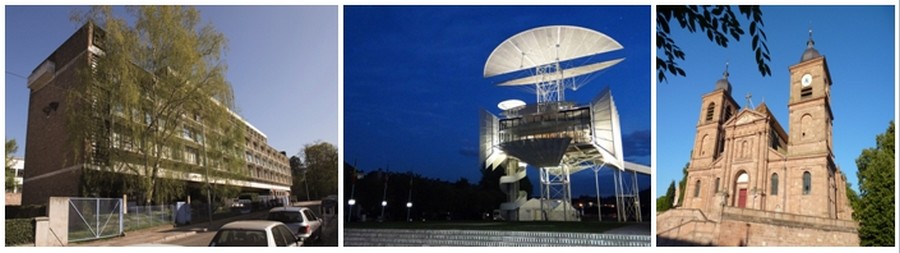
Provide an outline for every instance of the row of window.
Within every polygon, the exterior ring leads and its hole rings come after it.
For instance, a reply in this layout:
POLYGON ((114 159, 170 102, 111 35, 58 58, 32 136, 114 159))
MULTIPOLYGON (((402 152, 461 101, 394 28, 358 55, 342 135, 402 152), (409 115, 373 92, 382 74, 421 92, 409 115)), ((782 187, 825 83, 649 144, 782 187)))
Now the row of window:
MULTIPOLYGON (((811 191, 811 175, 808 171, 804 171, 802 178, 803 183, 802 194, 807 196, 811 191)), ((779 194, 779 178, 777 173, 773 173, 770 179, 770 189, 769 194, 774 196, 779 194)), ((700 196, 701 182, 700 180, 695 181, 694 196, 696 198, 700 196)), ((720 178, 716 178, 715 183, 715 187, 714 189, 718 190, 720 185, 720 178)))
POLYGON ((536 116, 530 116, 508 119, 504 119, 500 121, 499 129, 502 131, 507 129, 530 124, 540 124, 541 122, 556 121, 570 121, 576 124, 589 125, 590 123, 591 117, 589 108, 585 107, 572 110, 561 111, 556 114, 543 114, 536 116))
POLYGON ((261 169, 250 169, 250 176, 254 178, 262 179, 270 181, 275 182, 286 184, 290 184, 290 179, 289 175, 277 173, 273 171, 269 171, 261 169))
POLYGON ((285 164, 277 162, 265 157, 260 156, 259 154, 253 155, 253 152, 249 151, 245 151, 245 157, 248 164, 252 164, 260 166, 266 169, 273 170, 280 170, 285 173, 287 169, 285 164))

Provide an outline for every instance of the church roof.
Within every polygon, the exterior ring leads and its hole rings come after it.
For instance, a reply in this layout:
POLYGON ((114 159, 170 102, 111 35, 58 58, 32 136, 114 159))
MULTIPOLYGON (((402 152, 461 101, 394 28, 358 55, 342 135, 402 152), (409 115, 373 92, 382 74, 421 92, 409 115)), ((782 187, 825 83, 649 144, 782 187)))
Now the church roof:
POLYGON ((821 57, 821 55, 814 47, 815 42, 814 41, 812 37, 812 29, 810 29, 809 32, 809 38, 807 44, 807 48, 802 55, 801 58, 800 62, 802 62, 821 57))
POLYGON ((730 82, 728 80, 729 75, 728 70, 728 63, 726 63, 726 68, 721 79, 716 82, 714 91, 715 90, 724 89, 726 94, 730 94, 731 88, 730 82))

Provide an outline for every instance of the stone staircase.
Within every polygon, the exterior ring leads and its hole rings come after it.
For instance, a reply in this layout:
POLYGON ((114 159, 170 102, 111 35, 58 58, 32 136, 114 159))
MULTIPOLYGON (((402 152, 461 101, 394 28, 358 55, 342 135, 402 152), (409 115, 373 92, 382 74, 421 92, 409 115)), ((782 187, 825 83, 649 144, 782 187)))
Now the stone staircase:
POLYGON ((470 230, 421 230, 399 229, 343 229, 343 245, 348 246, 468 246, 501 247, 524 246, 528 247, 557 246, 650 246, 651 237, 647 235, 592 234, 592 233, 544 232, 470 230))

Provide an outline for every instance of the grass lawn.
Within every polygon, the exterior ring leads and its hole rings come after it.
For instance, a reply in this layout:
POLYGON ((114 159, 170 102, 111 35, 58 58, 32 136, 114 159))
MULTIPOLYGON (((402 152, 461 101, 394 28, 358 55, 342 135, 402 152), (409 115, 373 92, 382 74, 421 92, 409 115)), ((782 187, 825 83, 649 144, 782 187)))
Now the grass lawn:
POLYGON ((533 222, 501 222, 479 221, 459 221, 455 222, 389 222, 379 223, 375 222, 355 223, 345 223, 345 228, 376 229, 420 229, 443 230, 491 230, 514 231, 530 231, 563 232, 598 233, 624 226, 634 224, 646 225, 647 229, 651 229, 649 223, 629 223, 607 222, 547 222, 543 221, 533 222))

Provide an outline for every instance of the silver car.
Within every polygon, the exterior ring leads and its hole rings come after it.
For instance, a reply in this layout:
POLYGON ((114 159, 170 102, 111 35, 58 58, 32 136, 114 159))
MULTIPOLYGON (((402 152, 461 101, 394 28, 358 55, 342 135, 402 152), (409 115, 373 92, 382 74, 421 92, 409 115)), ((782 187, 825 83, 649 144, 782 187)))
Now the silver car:
POLYGON ((288 226, 295 234, 299 238, 307 242, 314 241, 319 241, 322 223, 321 219, 316 216, 311 209, 304 207, 277 207, 270 210, 268 216, 268 220, 281 222, 288 226))
POLYGON ((236 221, 228 223, 220 228, 208 246, 234 246, 293 247, 302 246, 303 241, 295 237, 293 233, 285 224, 276 221, 258 220, 253 221, 236 221))

